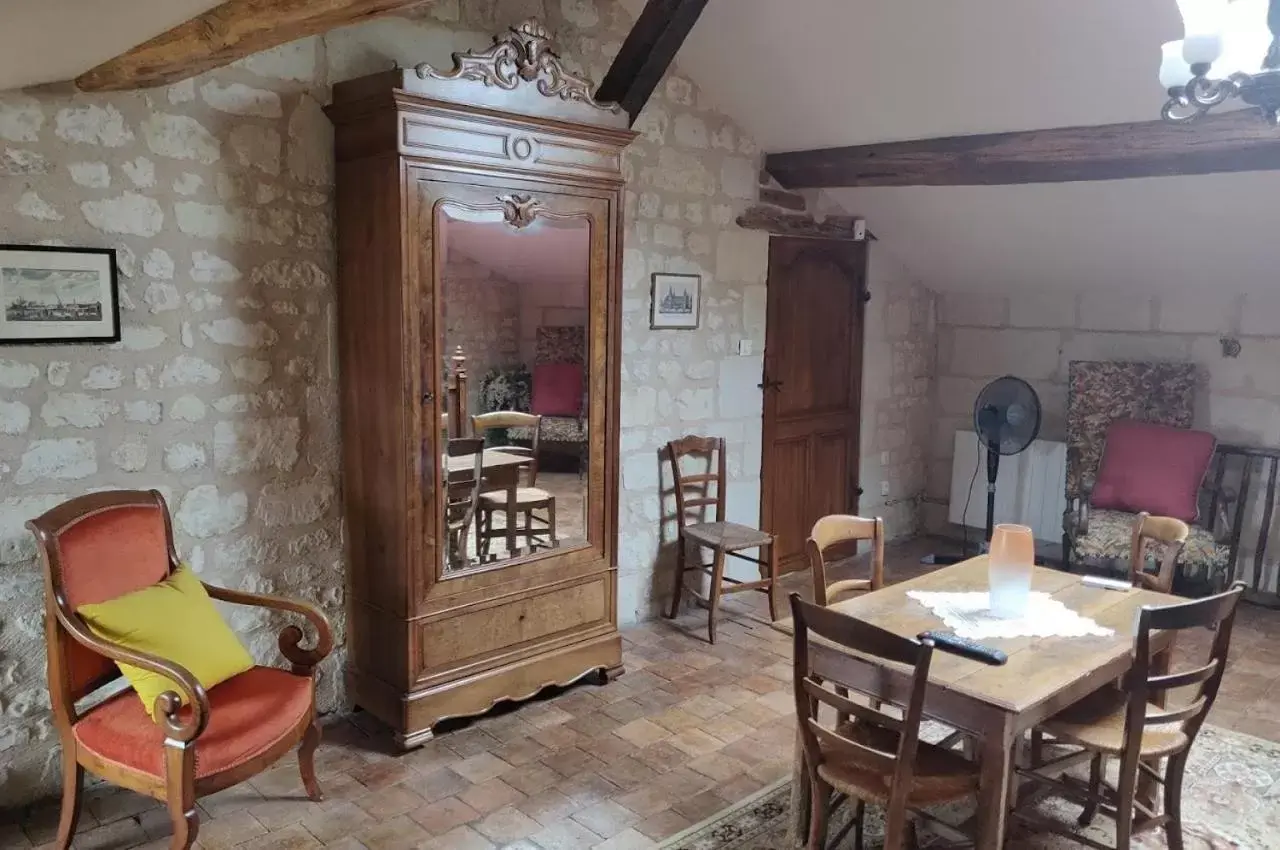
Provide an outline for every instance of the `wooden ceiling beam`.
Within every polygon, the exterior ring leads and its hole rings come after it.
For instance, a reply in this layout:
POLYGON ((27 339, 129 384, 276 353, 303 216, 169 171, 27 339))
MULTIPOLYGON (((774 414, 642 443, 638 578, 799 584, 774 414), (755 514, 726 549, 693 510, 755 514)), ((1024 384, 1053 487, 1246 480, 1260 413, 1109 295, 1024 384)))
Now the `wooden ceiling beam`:
POLYGON ((1280 169, 1280 131, 1266 123, 1254 109, 1207 115, 1192 123, 1179 125, 1155 121, 952 137, 769 154, 764 168, 787 189, 887 186, 931 186, 998 185, 1090 181, 1280 169))
POLYGON ((648 0, 595 94, 596 101, 619 103, 628 114, 633 125, 709 0, 648 0))
POLYGON ((421 4, 430 0, 228 0, 220 5, 82 74, 74 82, 82 92, 100 92, 153 87, 175 83, 264 50, 301 38, 325 32, 331 29, 421 4))

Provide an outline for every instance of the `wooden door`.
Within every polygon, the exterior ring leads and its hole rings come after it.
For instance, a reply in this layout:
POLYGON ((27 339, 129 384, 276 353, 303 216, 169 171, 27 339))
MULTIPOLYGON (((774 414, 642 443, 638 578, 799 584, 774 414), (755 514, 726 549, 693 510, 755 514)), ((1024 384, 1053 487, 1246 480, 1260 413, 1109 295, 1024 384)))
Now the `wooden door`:
POLYGON ((804 543, 814 522, 824 514, 857 512, 859 491, 858 477, 859 431, 867 243, 773 236, 769 254, 766 336, 763 388, 762 523, 778 537, 780 567, 787 571, 804 566, 804 543))

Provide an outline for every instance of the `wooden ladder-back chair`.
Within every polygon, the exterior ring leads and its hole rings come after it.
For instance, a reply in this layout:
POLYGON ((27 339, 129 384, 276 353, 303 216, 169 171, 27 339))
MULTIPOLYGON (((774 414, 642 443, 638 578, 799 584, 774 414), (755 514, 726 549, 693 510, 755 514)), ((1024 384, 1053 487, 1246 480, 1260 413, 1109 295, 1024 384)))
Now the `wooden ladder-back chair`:
POLYGON ((446 452, 449 457, 473 457, 473 464, 469 469, 447 472, 448 479, 446 489, 446 522, 448 534, 449 558, 459 565, 466 564, 466 540, 478 507, 483 484, 483 459, 484 441, 480 436, 448 439, 446 452))
MULTIPOLYGON (((831 605, 840 594, 879 590, 884 584, 884 541, 883 522, 881 518, 867 518, 845 515, 830 515, 821 518, 815 523, 806 542, 806 550, 813 580, 815 603, 824 606, 831 605), (830 548, 849 544, 868 539, 872 542, 870 577, 866 579, 849 579, 828 583, 827 579, 825 554, 830 548)), ((847 554, 854 554, 853 548, 849 547, 847 554)))
POLYGON ((202 585, 213 600, 299 613, 317 633, 314 649, 302 648, 303 630, 291 624, 280 633, 279 646, 291 670, 256 666, 206 691, 189 670, 163 658, 123 647, 96 635, 76 612, 79 606, 108 601, 163 581, 179 566, 167 505, 157 491, 106 491, 71 499, 27 523, 37 540, 45 573, 48 676, 53 716, 62 746, 62 808, 55 847, 69 848, 78 820, 85 769, 113 783, 166 803, 173 828, 171 849, 184 850, 193 844, 199 827, 195 799, 237 784, 266 769, 297 744, 302 781, 311 800, 323 799, 314 771, 314 754, 320 739, 315 706, 314 670, 334 646, 330 625, 321 610, 303 602, 202 585), (154 720, 131 688, 81 712, 75 702, 122 676, 116 661, 168 677, 182 692, 166 691, 156 700, 154 720))
MULTIPOLYGON (((806 774, 810 785, 809 850, 818 850, 825 845, 827 817, 844 795, 856 808, 845 829, 855 829, 854 846, 861 850, 867 803, 885 808, 885 850, 915 846, 914 822, 908 816, 924 817, 946 832, 964 836, 953 826, 919 809, 975 796, 980 785, 977 765, 956 752, 918 740, 934 644, 904 637, 824 607, 804 602, 797 593, 790 596, 794 627, 793 676, 797 714, 806 774), (885 659, 905 666, 912 671, 910 690, 903 692, 902 718, 849 699, 845 694, 857 668, 848 651, 885 659), (824 704, 834 710, 834 723, 824 725, 819 708, 824 704)), ((843 833, 831 843, 838 847, 843 833)))
MULTIPOLYGON (((1245 586, 1239 582, 1224 594, 1185 603, 1141 609, 1135 641, 1134 662, 1120 687, 1108 686, 1045 721, 1036 731, 1051 734, 1058 745, 1073 745, 1079 749, 1017 772, 1023 776, 1085 806, 1078 822, 1087 827, 1100 810, 1116 819, 1116 850, 1128 850, 1133 834, 1164 827, 1169 848, 1180 850, 1183 846, 1181 815, 1181 787, 1190 749, 1215 700, 1227 664, 1234 616, 1245 586), (1171 673, 1151 652, 1152 632, 1212 628, 1215 634, 1206 663, 1171 673), (1142 775, 1163 785, 1165 811, 1159 815, 1137 798, 1139 781, 1142 775), (1090 777, 1086 789, 1049 775, 1085 756, 1090 760, 1090 777), (1119 758, 1118 784, 1113 786, 1103 780, 1103 764, 1106 757, 1119 758), (1165 706, 1169 690, 1195 688, 1188 702, 1174 707, 1165 706), (1163 776, 1152 764, 1167 759, 1163 776)), ((1111 849, 1037 815, 1015 809, 1012 815, 1034 829, 1055 832, 1104 850, 1111 849)))
POLYGON ((1134 586, 1171 594, 1178 561, 1191 532, 1188 524, 1176 518, 1151 516, 1146 512, 1139 512, 1134 521, 1129 561, 1130 581, 1134 586), (1164 551, 1159 560, 1158 572, 1154 575, 1146 571, 1147 553, 1152 544, 1164 551))
POLYGON ((768 594, 771 620, 778 620, 776 589, 778 577, 778 566, 775 539, 770 533, 724 520, 727 476, 724 438, 687 436, 667 444, 665 458, 671 466, 678 528, 676 581, 668 617, 676 618, 685 590, 709 608, 708 634, 710 643, 715 643, 717 610, 721 594, 754 590, 768 594), (755 563, 760 570, 761 580, 747 582, 724 576, 726 555, 755 563), (711 576, 709 596, 705 598, 685 585, 684 576, 689 571, 700 572, 711 576), (699 554, 697 566, 687 566, 687 548, 689 543, 713 550, 713 563, 709 567, 703 563, 699 554), (682 459, 694 455, 705 457, 706 472, 694 473, 681 468, 682 459), (707 507, 714 507, 714 520, 690 522, 690 512, 704 518, 707 507), (742 554, 743 550, 768 548, 767 560, 742 554))
MULTIPOLYGON (((530 446, 501 446, 489 448, 508 454, 528 457, 532 460, 523 470, 523 485, 516 489, 516 513, 524 516, 524 524, 519 527, 516 535, 526 537, 531 548, 536 537, 545 537, 549 546, 553 547, 557 544, 556 523, 556 500, 553 494, 536 486, 542 422, 541 415, 512 411, 499 411, 472 416, 473 433, 482 438, 489 430, 518 428, 529 434, 530 446), (534 511, 546 511, 545 516, 537 516, 534 511)), ((493 529, 493 515, 507 511, 507 490, 482 491, 477 518, 477 538, 482 552, 487 553, 492 537, 506 538, 507 529, 493 529)))

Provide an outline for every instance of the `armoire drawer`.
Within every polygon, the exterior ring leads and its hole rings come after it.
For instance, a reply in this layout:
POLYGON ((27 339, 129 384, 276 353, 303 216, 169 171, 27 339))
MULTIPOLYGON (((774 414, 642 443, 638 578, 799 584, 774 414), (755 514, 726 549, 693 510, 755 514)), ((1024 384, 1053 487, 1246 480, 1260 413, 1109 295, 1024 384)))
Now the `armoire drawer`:
POLYGON ((575 640, 597 631, 613 629, 610 615, 613 590, 613 572, 603 572, 567 586, 562 583, 536 588, 521 596, 498 603, 481 603, 415 625, 417 679, 420 683, 442 675, 456 677, 465 668, 479 669, 511 661, 531 651, 543 651, 550 644, 575 640))

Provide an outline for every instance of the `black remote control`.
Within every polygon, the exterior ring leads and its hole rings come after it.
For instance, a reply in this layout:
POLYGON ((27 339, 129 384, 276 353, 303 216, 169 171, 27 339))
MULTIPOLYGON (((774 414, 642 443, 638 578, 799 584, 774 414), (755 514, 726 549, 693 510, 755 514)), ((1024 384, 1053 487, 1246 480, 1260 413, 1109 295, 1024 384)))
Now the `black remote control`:
POLYGON ((1009 658, 1006 653, 998 649, 981 644, 975 641, 960 637, 953 633, 937 631, 926 631, 919 634, 919 639, 931 639, 939 649, 950 652, 992 665, 1004 665, 1009 658))

